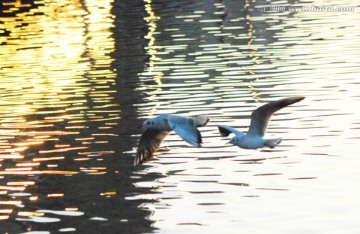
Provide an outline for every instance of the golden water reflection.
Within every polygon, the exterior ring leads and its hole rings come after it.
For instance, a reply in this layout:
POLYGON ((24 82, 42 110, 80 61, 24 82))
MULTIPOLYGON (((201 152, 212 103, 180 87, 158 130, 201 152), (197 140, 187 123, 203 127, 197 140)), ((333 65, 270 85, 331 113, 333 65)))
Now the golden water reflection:
MULTIPOLYGON (((12 211, 11 206, 37 201, 37 194, 25 196, 24 202, 17 196, 12 197, 9 193, 32 191, 32 186, 37 186, 42 175, 72 176, 81 172, 88 174, 104 173, 104 167, 91 168, 89 172, 75 163, 84 160, 101 161, 101 157, 114 154, 113 150, 104 150, 109 138, 117 135, 109 133, 120 117, 118 105, 113 102, 116 92, 114 88, 116 74, 109 68, 113 60, 110 55, 114 50, 114 41, 111 30, 115 21, 111 11, 113 1, 86 1, 68 0, 66 1, 37 1, 37 7, 31 8, 27 5, 17 4, 13 6, 23 10, 12 17, 0 17, 0 31, 6 35, 0 37, 0 165, 0 207, 6 207, 0 210, 0 219, 7 219, 12 211)), ((17 216, 43 216, 43 213, 20 211, 17 216)), ((65 196, 64 194, 49 192, 48 197, 54 199, 65 196)), ((17 12, 15 8, 9 8, 13 11, 17 12)))

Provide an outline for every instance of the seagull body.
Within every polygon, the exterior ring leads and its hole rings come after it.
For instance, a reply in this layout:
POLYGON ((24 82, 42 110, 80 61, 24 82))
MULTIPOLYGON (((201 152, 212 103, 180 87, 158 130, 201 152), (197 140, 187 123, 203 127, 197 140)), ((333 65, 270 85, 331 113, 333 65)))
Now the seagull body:
POLYGON ((277 111, 287 106, 303 100, 305 97, 298 96, 300 97, 294 97, 286 98, 276 101, 271 102, 261 106, 252 112, 250 126, 248 131, 246 134, 231 127, 223 125, 218 126, 220 134, 225 137, 232 133, 236 135, 230 139, 229 143, 233 144, 245 149, 256 149, 266 147, 273 148, 281 142, 283 138, 268 139, 264 138, 268 123, 272 115, 277 111))
POLYGON ((209 117, 203 115, 191 117, 187 117, 178 115, 168 114, 162 114, 158 116, 144 121, 144 126, 146 129, 143 133, 140 139, 134 163, 135 166, 153 157, 153 155, 158 149, 160 145, 163 140, 171 131, 175 131, 181 138, 190 144, 196 147, 201 147, 202 140, 201 135, 197 128, 197 127, 204 126, 208 123, 209 117))

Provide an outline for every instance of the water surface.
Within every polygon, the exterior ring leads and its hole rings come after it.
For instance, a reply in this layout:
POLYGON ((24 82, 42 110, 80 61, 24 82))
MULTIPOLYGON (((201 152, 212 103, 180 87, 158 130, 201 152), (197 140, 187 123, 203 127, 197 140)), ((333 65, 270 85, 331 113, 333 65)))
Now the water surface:
MULTIPOLYGON (((58 2, 40 1, 3 7, 0 22, 0 167, 0 228, 1 232, 20 233, 42 231, 49 233, 65 232, 84 233, 220 233, 305 233, 358 233, 360 220, 358 147, 360 122, 360 100, 358 75, 360 71, 359 6, 356 1, 345 3, 355 8, 353 12, 264 11, 267 2, 215 1, 69 1, 58 2), (150 163, 134 168, 132 164, 143 120, 161 113, 171 113, 191 115, 208 114, 212 121, 201 129, 204 143, 202 148, 192 148, 174 134, 167 137, 162 149, 150 163), (251 111, 263 103, 293 95, 305 95, 305 100, 278 112, 271 121, 267 135, 283 137, 283 142, 275 149, 259 151, 245 150, 227 144, 217 133, 217 124, 226 124, 246 131, 251 111)), ((299 1, 295 6, 329 4, 324 2, 299 1)), ((341 1, 332 1, 331 6, 343 6, 341 1)), ((275 1, 271 5, 285 5, 290 3, 275 1)))

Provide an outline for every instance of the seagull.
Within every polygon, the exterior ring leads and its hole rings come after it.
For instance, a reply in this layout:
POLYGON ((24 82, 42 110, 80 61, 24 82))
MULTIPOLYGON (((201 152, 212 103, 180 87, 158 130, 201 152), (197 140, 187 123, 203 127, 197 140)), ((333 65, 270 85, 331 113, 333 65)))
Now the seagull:
POLYGON ((204 126, 208 123, 209 117, 205 115, 201 115, 192 117, 187 117, 178 115, 170 114, 162 114, 158 116, 144 121, 145 130, 140 138, 136 155, 134 161, 134 166, 142 163, 152 158, 154 153, 158 150, 160 145, 163 140, 171 131, 175 131, 181 138, 190 144, 196 147, 201 147, 202 141, 201 135, 197 127, 204 126))
POLYGON ((226 137, 231 133, 236 135, 230 139, 229 143, 240 147, 246 149, 256 149, 266 147, 273 148, 281 142, 282 138, 269 139, 263 138, 267 128, 268 123, 272 115, 277 111, 287 106, 303 100, 306 97, 298 96, 286 98, 280 100, 271 102, 261 106, 252 112, 251 117, 251 121, 249 129, 246 134, 231 127, 224 125, 219 125, 218 128, 221 136, 226 137))

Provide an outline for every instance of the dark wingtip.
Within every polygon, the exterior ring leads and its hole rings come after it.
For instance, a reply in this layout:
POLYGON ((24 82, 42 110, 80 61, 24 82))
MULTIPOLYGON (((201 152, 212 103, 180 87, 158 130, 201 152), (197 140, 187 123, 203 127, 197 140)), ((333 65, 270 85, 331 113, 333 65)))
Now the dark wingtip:
POLYGON ((289 98, 289 99, 292 105, 293 102, 294 103, 301 101, 306 98, 304 97, 306 96, 297 96, 293 97, 289 98))
POLYGON ((221 136, 224 137, 230 136, 228 135, 232 132, 222 126, 220 125, 219 124, 218 128, 221 136))
POLYGON ((140 165, 144 162, 147 161, 151 158, 152 158, 153 154, 147 150, 138 150, 134 159, 134 161, 133 165, 135 166, 140 165))
POLYGON ((305 96, 299 96, 297 97, 298 101, 304 100, 305 98, 305 96))
POLYGON ((143 155, 144 151, 143 153, 139 152, 137 152, 136 156, 135 156, 133 165, 136 166, 142 164, 144 158, 143 155))
POLYGON ((134 160, 133 166, 137 166, 141 164, 138 158, 136 156, 134 160))
POLYGON ((279 106, 278 107, 277 110, 278 110, 285 107, 301 101, 306 98, 303 96, 292 96, 294 97, 290 97, 282 99, 278 101, 274 101, 273 103, 274 103, 279 106))
POLYGON ((200 148, 202 143, 203 143, 201 134, 199 130, 197 129, 196 128, 197 135, 197 139, 196 143, 197 143, 196 147, 200 148))

